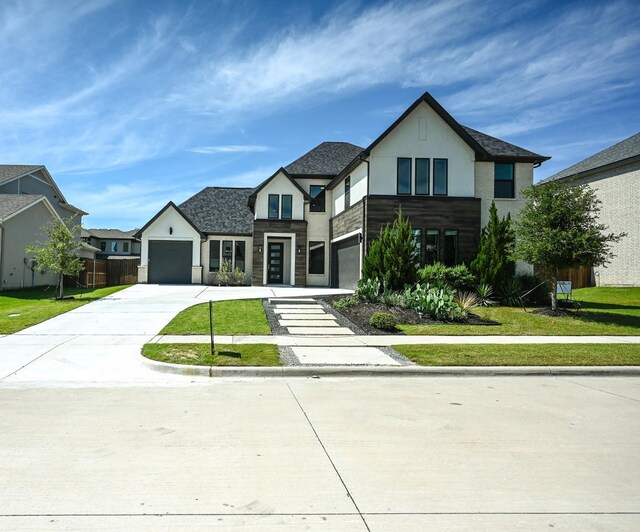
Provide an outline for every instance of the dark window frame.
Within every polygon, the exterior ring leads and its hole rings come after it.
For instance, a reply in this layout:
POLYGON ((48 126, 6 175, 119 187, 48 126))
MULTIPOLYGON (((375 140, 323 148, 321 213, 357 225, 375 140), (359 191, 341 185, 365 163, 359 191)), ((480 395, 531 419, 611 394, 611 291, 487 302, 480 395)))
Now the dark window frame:
POLYGON ((280 196, 277 194, 269 194, 268 197, 268 219, 278 219, 280 215, 280 196), (276 204, 275 213, 276 214, 272 215, 272 210, 271 206, 272 202, 272 198, 275 198, 276 204))
POLYGON ((397 164, 396 169, 397 173, 396 188, 396 194, 404 196, 412 195, 412 178, 413 180, 412 171, 412 159, 409 157, 397 157, 397 164), (401 162, 403 163, 408 162, 408 168, 409 174, 407 178, 408 192, 400 192, 400 168, 401 162))
POLYGON ((309 241, 308 266, 308 274, 317 275, 325 275, 326 250, 326 242, 322 241, 309 241), (315 246, 321 247, 322 251, 322 259, 320 271, 312 271, 312 265, 320 263, 312 263, 312 247, 315 246))
POLYGON ((129 247, 130 249, 129 242, 123 242, 122 245, 122 252, 125 253, 129 253, 129 247))
POLYGON ((494 165, 494 199, 515 199, 515 164, 513 163, 496 162, 494 165), (511 169, 511 179, 498 179, 498 174, 497 170, 499 166, 510 167, 511 169), (498 195, 497 186, 498 182, 505 183, 510 183, 510 195, 498 195))
POLYGON ((239 241, 234 241, 233 247, 234 251, 234 269, 239 268, 242 272, 246 272, 246 242, 242 240, 237 240, 239 241), (241 260, 242 264, 240 266, 238 263, 238 258, 239 254, 242 258, 241 260), (241 251, 238 249, 241 248, 241 251))
POLYGON ((415 158, 415 195, 430 195, 431 167, 430 169, 431 162, 430 158, 415 158), (418 177, 418 161, 426 161, 426 168, 427 172, 426 179, 426 192, 419 192, 418 177))
POLYGON ((218 272, 220 268, 221 250, 221 245, 220 240, 209 240, 209 272, 218 272), (212 265, 213 259, 217 261, 217 268, 212 265), (213 254, 213 248, 217 248, 217 253, 213 254))
POLYGON ((107 241, 101 241, 100 244, 100 249, 102 252, 106 252, 107 241))
POLYGON ((345 192, 344 196, 345 210, 349 208, 350 208, 350 199, 351 181, 350 176, 349 176, 345 178, 345 192))
POLYGON ((448 158, 433 158, 433 196, 448 196, 448 158), (444 187, 444 193, 436 193, 436 163, 442 160, 445 164, 444 187))
POLYGON ((442 263, 446 266, 455 266, 459 264, 459 245, 460 231, 456 229, 446 229, 443 233, 444 241, 443 251, 442 258, 442 263), (454 236, 450 233, 455 233, 455 249, 454 251, 455 255, 451 264, 447 263, 447 236, 454 236))
POLYGON ((424 264, 434 264, 440 260, 440 229, 428 228, 424 230, 424 264), (427 241, 430 236, 435 236, 435 252, 427 251, 427 241), (427 256, 432 253, 434 255, 430 261, 427 261, 427 256))
POLYGON ((221 261, 224 260, 228 260, 232 266, 233 262, 233 255, 234 245, 232 240, 223 240, 222 242, 221 249, 220 258, 221 256, 221 261), (228 244, 229 246, 229 254, 227 257, 226 252, 226 248, 228 244))
POLYGON ((289 194, 282 194, 280 201, 280 219, 287 220, 291 220, 293 217, 293 195, 289 194), (288 199, 289 203, 289 211, 288 216, 285 216, 285 199, 288 199))
POLYGON ((416 229, 412 229, 413 237, 414 244, 417 249, 417 254, 416 258, 417 260, 417 264, 422 265, 423 261, 423 230, 420 228, 416 229))
POLYGON ((310 212, 321 213, 326 212, 326 186, 322 185, 312 184, 310 187, 310 195, 312 199, 310 203, 310 212), (314 196, 314 188, 320 189, 314 196))

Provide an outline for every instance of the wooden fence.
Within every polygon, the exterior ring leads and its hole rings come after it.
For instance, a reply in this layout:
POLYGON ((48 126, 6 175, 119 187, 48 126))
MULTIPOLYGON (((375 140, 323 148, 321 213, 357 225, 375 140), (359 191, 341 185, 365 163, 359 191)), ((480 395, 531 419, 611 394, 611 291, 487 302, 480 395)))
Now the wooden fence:
POLYGON ((138 267, 140 264, 140 260, 139 256, 134 258, 112 258, 107 260, 107 286, 111 286, 125 284, 136 284, 138 277, 138 267))
MULTIPOLYGON (((591 287, 595 286, 595 282, 592 268, 584 266, 583 267, 569 268, 559 270, 558 280, 567 281, 572 281, 572 289, 591 287)), ((537 275, 541 275, 537 268, 534 270, 537 275)))
POLYGON ((140 262, 140 257, 122 257, 124 258, 100 259, 96 259, 82 258, 85 268, 77 277, 65 277, 65 283, 68 286, 76 286, 94 288, 119 285, 124 284, 136 284, 140 262))

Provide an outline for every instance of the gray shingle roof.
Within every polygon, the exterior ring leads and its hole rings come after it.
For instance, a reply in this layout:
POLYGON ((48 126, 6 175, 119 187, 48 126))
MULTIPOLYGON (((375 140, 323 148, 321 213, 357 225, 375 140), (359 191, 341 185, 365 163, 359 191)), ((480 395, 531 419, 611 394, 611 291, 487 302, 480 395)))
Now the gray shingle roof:
POLYGON ((540 155, 515 145, 473 129, 466 126, 462 126, 472 138, 486 150, 490 156, 501 157, 529 157, 545 159, 546 157, 540 155))
POLYGON ((17 194, 0 194, 0 220, 4 219, 25 207, 44 197, 41 195, 17 194))
POLYGON ((324 176, 336 176, 356 157, 363 151, 363 148, 346 142, 324 142, 319 145, 308 152, 285 167, 286 171, 293 176, 307 175, 324 176))
POLYGON ((81 234, 83 237, 87 237, 92 236, 96 238, 103 239, 128 239, 135 240, 134 234, 138 231, 136 229, 128 231, 124 231, 117 229, 83 229, 81 234))
POLYGON ((640 155, 640 132, 579 162, 545 179, 541 183, 552 181, 572 176, 611 164, 640 155))
POLYGON ((43 166, 39 165, 0 165, 0 183, 4 182, 21 175, 43 168, 43 166))
POLYGON ((253 190, 252 188, 207 187, 184 202, 178 207, 193 223, 202 233, 239 234, 252 234, 252 227, 253 215, 248 205, 248 200, 253 190))

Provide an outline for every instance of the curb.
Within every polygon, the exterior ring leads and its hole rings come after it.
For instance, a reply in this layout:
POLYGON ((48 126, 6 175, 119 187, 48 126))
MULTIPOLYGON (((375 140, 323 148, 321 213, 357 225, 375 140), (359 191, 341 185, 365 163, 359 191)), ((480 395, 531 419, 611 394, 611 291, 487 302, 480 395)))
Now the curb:
POLYGON ((640 376, 640 366, 489 366, 476 366, 472 367, 456 366, 436 366, 432 367, 420 366, 290 366, 267 367, 197 366, 166 363, 152 360, 140 355, 138 355, 144 365, 155 371, 190 376, 223 377, 385 377, 437 377, 526 376, 588 376, 595 377, 622 376, 635 377, 640 376))

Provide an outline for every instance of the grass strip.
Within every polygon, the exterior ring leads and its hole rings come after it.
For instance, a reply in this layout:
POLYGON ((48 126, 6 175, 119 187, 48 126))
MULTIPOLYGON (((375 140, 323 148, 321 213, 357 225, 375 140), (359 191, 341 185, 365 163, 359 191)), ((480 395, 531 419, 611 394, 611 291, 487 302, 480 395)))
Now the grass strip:
MULTIPOLYGON (((214 330, 216 335, 271 335, 271 330, 260 299, 251 300, 236 300, 213 302, 214 330)), ((160 333, 167 335, 194 335, 209 334, 209 303, 203 303, 188 308, 177 315, 160 333)))
POLYGON ((505 344, 495 345, 491 344, 473 345, 411 345, 394 345, 394 349, 417 364, 424 366, 584 366, 599 366, 640 365, 640 344, 505 344))
POLYGON ((233 345, 225 344, 216 346, 215 355, 211 357, 210 345, 206 344, 145 344, 143 348, 142 355, 150 359, 162 362, 203 366, 282 366, 279 356, 277 346, 269 344, 249 344, 233 345))

